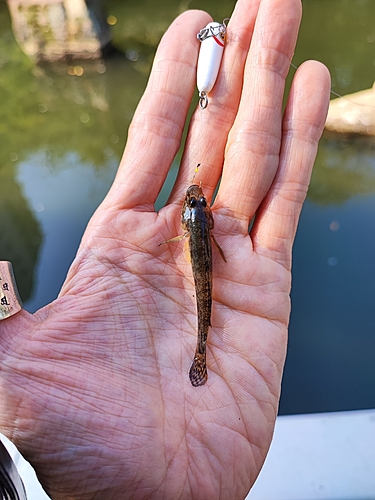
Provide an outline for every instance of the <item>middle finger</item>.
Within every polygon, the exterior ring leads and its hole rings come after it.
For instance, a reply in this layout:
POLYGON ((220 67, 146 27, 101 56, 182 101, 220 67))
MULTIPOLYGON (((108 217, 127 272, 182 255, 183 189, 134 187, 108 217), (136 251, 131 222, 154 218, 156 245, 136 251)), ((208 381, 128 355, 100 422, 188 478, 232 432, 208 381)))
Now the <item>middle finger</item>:
POLYGON ((282 104, 286 78, 296 43, 301 17, 301 0, 262 0, 256 23, 252 42, 246 62, 242 95, 237 116, 228 138, 225 163, 221 184, 215 204, 216 208, 229 209, 242 223, 246 232, 250 221, 269 188, 278 168, 281 138, 282 104))

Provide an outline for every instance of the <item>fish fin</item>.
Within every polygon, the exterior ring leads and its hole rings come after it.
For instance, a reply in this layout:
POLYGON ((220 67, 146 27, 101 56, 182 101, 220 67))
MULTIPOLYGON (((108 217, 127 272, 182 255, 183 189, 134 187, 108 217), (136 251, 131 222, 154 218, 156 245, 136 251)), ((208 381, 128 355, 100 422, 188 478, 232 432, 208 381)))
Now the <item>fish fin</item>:
POLYGON ((192 364, 190 368, 189 375, 189 379, 193 387, 203 386, 206 382, 208 377, 207 373, 206 360, 206 356, 201 353, 196 353, 192 364))
POLYGON ((227 262, 223 251, 219 244, 212 233, 211 232, 211 236, 213 241, 219 252, 221 256, 225 263, 226 262, 227 262))
POLYGON ((164 244, 174 242, 178 242, 185 238, 189 235, 189 233, 188 231, 183 234, 184 235, 179 235, 173 238, 166 240, 162 242, 160 242, 158 246, 160 246, 164 244))
POLYGON ((190 241, 186 240, 184 246, 184 255, 186 262, 191 263, 191 254, 190 249, 189 242, 190 241))

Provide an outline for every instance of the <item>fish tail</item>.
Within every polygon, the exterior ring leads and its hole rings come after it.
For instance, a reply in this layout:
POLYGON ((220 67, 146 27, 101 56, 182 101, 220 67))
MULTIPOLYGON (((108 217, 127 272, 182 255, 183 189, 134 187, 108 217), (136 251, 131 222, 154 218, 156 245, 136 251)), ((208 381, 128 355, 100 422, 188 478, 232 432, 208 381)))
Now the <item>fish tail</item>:
POLYGON ((206 383, 208 375, 207 374, 206 359, 206 355, 198 352, 196 352, 194 359, 189 372, 189 376, 192 386, 196 387, 204 385, 206 383))

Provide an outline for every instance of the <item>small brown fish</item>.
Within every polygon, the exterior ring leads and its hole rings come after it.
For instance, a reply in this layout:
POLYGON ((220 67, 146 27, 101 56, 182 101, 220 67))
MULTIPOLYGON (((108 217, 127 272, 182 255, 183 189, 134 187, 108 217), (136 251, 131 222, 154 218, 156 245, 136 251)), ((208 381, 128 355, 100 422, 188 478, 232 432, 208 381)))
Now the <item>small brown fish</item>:
POLYGON ((214 226, 214 222, 212 214, 201 187, 194 184, 188 188, 183 205, 181 215, 181 224, 185 234, 164 242, 179 241, 189 235, 189 247, 196 293, 198 321, 198 334, 196 352, 189 373, 191 384, 195 387, 203 385, 207 382, 206 352, 206 346, 208 330, 211 325, 212 291, 212 254, 211 237, 225 262, 226 260, 222 250, 211 232, 214 226))

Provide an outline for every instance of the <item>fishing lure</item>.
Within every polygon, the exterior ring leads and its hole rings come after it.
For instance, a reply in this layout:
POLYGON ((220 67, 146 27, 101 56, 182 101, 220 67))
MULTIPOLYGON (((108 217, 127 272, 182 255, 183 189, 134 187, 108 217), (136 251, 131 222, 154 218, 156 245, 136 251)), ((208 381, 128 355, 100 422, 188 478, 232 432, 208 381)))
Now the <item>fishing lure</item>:
POLYGON ((229 19, 223 19, 223 23, 211 22, 196 35, 201 44, 198 60, 197 69, 197 86, 199 93, 199 103, 201 108, 204 109, 208 106, 208 99, 207 94, 212 90, 217 78, 220 66, 225 45, 227 27, 226 23, 229 19))

